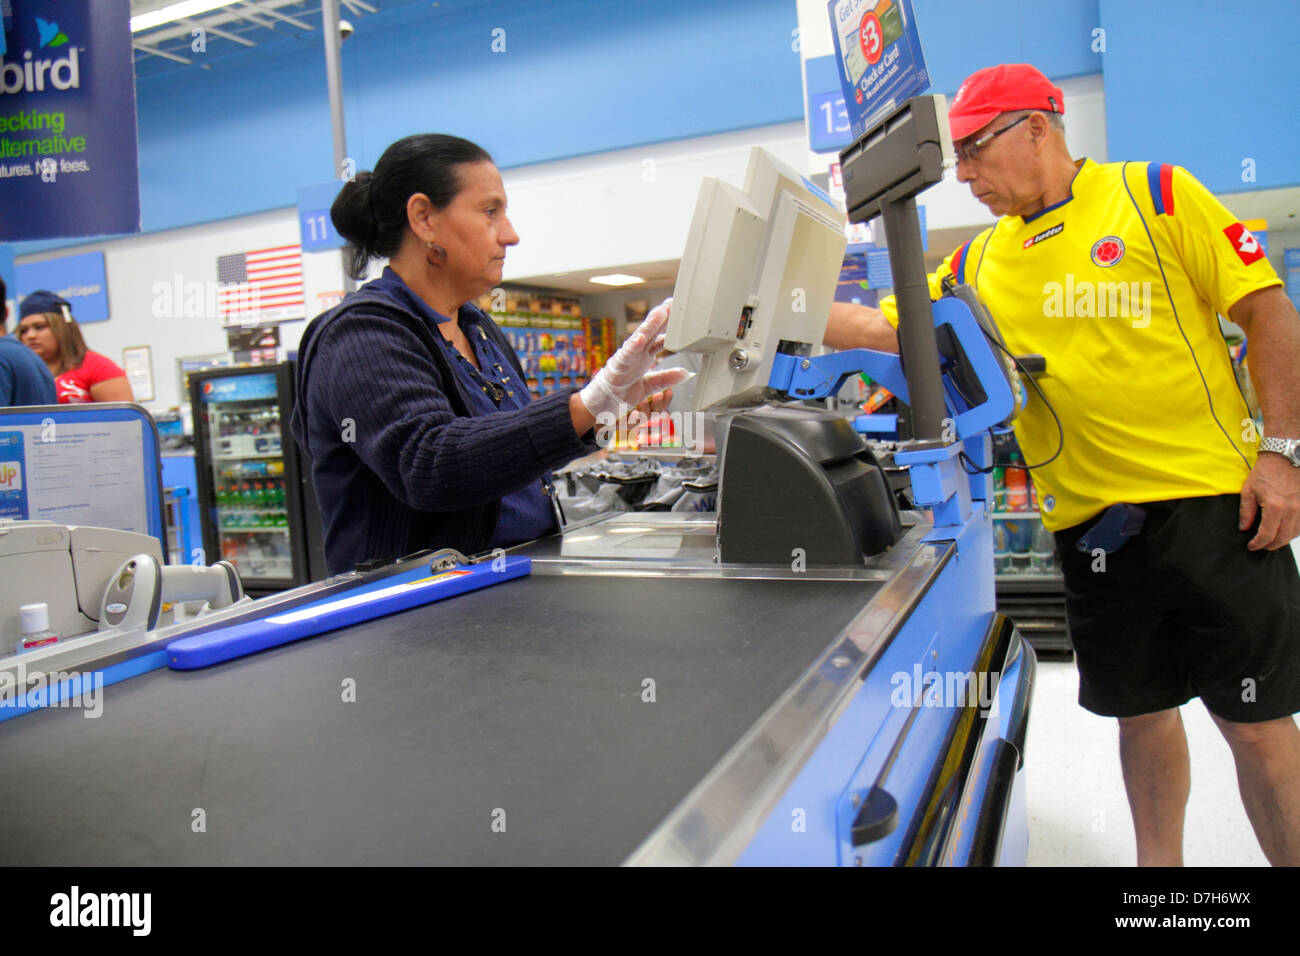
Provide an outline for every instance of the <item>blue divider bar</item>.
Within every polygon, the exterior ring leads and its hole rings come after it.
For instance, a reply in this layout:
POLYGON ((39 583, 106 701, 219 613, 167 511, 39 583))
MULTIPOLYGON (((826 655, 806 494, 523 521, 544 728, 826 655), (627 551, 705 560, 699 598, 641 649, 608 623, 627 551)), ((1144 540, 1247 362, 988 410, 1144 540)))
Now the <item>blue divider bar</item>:
POLYGON ((166 650, 159 650, 100 670, 75 673, 53 685, 43 685, 27 692, 19 700, 16 695, 17 688, 0 688, 0 722, 43 708, 82 708, 86 717, 98 717, 102 712, 102 700, 100 695, 105 687, 166 666, 166 650))
POLYGON ((168 667, 179 670, 197 669, 447 598, 527 575, 531 572, 531 560, 523 557, 503 557, 484 564, 460 567, 423 578, 359 594, 352 594, 272 615, 266 618, 175 641, 166 648, 168 667))

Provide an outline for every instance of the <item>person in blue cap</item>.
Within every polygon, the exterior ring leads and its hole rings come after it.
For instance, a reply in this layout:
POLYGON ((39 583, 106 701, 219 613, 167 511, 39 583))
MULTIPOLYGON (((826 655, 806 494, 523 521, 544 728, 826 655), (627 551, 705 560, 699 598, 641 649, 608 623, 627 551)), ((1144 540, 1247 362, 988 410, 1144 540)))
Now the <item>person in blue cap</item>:
POLYGON ((18 338, 44 362, 55 381, 58 403, 75 404, 94 402, 133 402, 134 397, 123 369, 110 359, 88 349, 67 301, 46 290, 38 290, 25 297, 20 306, 20 322, 17 332, 18 338))
MULTIPOLYGON (((25 347, 14 337, 5 334, 0 336, 0 407, 56 404, 55 384, 53 377, 42 361, 29 349, 25 347)), ((6 284, 0 277, 0 332, 7 327, 8 313, 6 284)))

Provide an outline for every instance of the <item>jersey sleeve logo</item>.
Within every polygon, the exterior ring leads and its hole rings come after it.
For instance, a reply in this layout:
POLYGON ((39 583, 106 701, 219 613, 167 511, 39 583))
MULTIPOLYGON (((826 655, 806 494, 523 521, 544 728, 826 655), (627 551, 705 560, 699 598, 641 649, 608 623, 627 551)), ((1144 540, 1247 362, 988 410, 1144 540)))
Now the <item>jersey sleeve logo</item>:
POLYGON ((1101 267, 1110 267, 1120 263, 1126 250, 1124 244, 1119 237, 1111 235, 1103 237, 1095 242, 1091 249, 1091 259, 1094 264, 1101 267))
POLYGON ((1265 257, 1263 249, 1257 238, 1241 222, 1234 222, 1223 230, 1224 234, 1232 244, 1235 252, 1245 265, 1249 265, 1265 257))

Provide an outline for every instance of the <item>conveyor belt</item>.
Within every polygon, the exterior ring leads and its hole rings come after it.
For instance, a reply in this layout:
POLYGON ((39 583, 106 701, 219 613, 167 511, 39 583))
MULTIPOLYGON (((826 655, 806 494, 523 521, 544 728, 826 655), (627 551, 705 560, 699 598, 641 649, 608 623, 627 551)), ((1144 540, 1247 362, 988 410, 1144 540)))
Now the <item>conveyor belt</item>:
POLYGON ((622 862, 883 586, 877 582, 534 576, 195 673, 154 672, 105 690, 103 717, 90 721, 78 710, 48 710, 0 724, 4 771, 0 786, 0 862, 8 864, 538 864, 622 862), (355 679, 356 701, 343 702, 343 681, 355 679), (641 700, 646 679, 654 680, 655 703, 641 700), (197 809, 204 811, 205 832, 192 831, 197 809))

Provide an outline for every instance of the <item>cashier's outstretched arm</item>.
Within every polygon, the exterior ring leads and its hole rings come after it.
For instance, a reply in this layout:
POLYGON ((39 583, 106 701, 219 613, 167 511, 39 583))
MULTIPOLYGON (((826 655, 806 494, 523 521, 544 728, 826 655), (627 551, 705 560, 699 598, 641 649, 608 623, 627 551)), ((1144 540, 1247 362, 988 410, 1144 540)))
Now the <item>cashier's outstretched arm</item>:
POLYGON ((880 351, 897 352, 899 348, 896 331, 879 309, 850 303, 836 302, 831 305, 830 315, 823 341, 826 346, 840 350, 866 348, 880 351))

